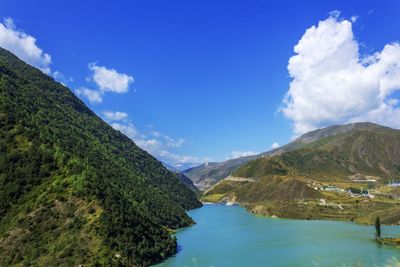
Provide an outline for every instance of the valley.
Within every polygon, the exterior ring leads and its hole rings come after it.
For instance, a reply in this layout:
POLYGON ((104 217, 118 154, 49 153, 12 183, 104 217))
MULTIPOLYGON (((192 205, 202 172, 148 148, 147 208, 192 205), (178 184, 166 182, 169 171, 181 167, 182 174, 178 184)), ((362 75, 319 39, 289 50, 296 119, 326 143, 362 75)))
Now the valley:
POLYGON ((400 198, 398 185, 391 182, 399 180, 399 172, 398 165, 399 159, 400 131, 370 123, 358 123, 341 126, 334 126, 308 133, 300 137, 287 145, 270 152, 264 153, 234 170, 231 175, 208 188, 202 196, 202 201, 218 203, 238 203, 255 214, 285 218, 306 219, 324 219, 353 221, 365 224, 372 224, 376 217, 380 217, 385 224, 400 224, 400 198))
POLYGON ((254 267, 400 267, 400 34, 400 1, 354 1, 338 0, 316 1, 102 1, 0 0, 0 267, 254 267))

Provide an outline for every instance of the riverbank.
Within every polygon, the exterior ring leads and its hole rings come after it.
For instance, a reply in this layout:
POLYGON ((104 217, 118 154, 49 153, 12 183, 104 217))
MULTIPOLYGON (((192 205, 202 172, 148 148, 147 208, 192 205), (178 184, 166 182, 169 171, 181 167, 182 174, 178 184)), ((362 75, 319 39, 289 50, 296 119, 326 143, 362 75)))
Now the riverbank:
POLYGON ((392 246, 398 248, 400 248, 400 238, 378 238, 377 240, 380 244, 385 245, 392 246))
POLYGON ((207 200, 208 203, 220 203, 218 204, 234 203, 243 207, 248 211, 254 214, 269 217, 275 217, 291 219, 312 220, 324 220, 347 221, 354 222, 365 225, 373 225, 376 217, 380 217, 383 224, 390 225, 399 225, 400 219, 400 207, 396 201, 387 201, 378 199, 370 200, 354 198, 348 198, 334 199, 330 198, 317 200, 300 201, 296 200, 292 201, 271 201, 258 203, 244 202, 239 201, 234 197, 227 197, 222 194, 218 195, 208 195, 203 201, 207 200))
POLYGON ((399 225, 399 220, 400 210, 399 206, 393 203, 379 202, 356 202, 344 203, 330 202, 310 201, 306 202, 291 201, 287 202, 248 203, 239 203, 250 212, 259 215, 268 216, 266 217, 276 216, 281 218, 311 220, 325 220, 348 221, 366 225, 373 225, 376 217, 380 217, 382 219, 382 223, 388 225, 399 225))
MULTIPOLYGON (((341 190, 317 190, 309 186, 306 181, 289 178, 272 176, 260 178, 257 182, 224 180, 220 182, 211 189, 205 192, 202 197, 202 201, 216 203, 237 203, 244 207, 250 212, 255 214, 269 217, 274 216, 282 218, 310 220, 329 220, 350 221, 369 225, 373 224, 376 217, 380 217, 382 223, 388 225, 400 225, 400 199, 381 194, 372 195, 354 194, 341 190)), ((342 186, 337 185, 337 188, 351 187, 347 184, 342 186)))

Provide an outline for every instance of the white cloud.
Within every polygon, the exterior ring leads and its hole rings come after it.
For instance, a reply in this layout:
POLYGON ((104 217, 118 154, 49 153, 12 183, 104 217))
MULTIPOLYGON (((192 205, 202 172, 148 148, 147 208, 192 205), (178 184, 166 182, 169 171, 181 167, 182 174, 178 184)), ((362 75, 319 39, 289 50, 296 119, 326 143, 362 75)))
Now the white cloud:
POLYGON ((400 111, 395 97, 391 96, 395 91, 400 89, 400 43, 386 44, 382 51, 366 57, 359 57, 359 43, 355 40, 352 29, 352 23, 348 20, 339 20, 338 13, 334 11, 333 15, 308 29, 294 48, 295 55, 289 59, 288 70, 292 80, 283 102, 281 110, 286 117, 293 121, 295 136, 314 129, 336 123, 343 123, 359 121, 370 121, 394 127, 400 127, 400 111))
POLYGON ((154 139, 156 138, 149 139, 137 138, 133 138, 133 140, 137 145, 151 154, 160 160, 174 166, 185 165, 193 166, 198 165, 210 160, 210 158, 201 158, 193 156, 174 153, 168 150, 171 146, 166 142, 162 139, 154 139))
POLYGON ((280 147, 279 143, 275 142, 271 145, 271 149, 275 149, 279 147, 280 147))
POLYGON ((136 139, 135 142, 138 146, 152 154, 157 155, 158 155, 161 153, 163 146, 163 145, 159 140, 155 139, 136 139))
POLYGON ((253 151, 241 151, 235 150, 231 152, 232 153, 225 158, 228 159, 234 159, 236 158, 250 156, 259 154, 259 152, 253 151))
POLYGON ((55 72, 51 73, 52 77, 59 82, 65 86, 67 86, 68 83, 72 83, 74 81, 72 77, 67 77, 62 73, 59 71, 53 71, 55 72))
MULTIPOLYGON (((146 134, 140 133, 133 124, 128 121, 126 117, 124 117, 125 121, 119 122, 115 122, 110 124, 113 128, 120 131, 126 135, 135 142, 138 146, 154 156, 155 157, 160 160, 174 166, 189 166, 187 167, 198 165, 211 160, 210 158, 203 158, 187 155, 183 155, 175 153, 170 151, 170 149, 178 148, 182 146, 187 140, 181 138, 175 139, 168 136, 162 133, 153 130, 150 134, 151 138, 148 138, 146 134)), ((112 115, 116 115, 113 112, 112 115)))
POLYGON ((29 64, 38 68, 47 74, 51 74, 50 63, 51 65, 51 56, 48 54, 43 52, 43 50, 37 46, 36 41, 34 37, 27 34, 20 30, 16 29, 14 22, 11 18, 6 18, 3 23, 0 23, 0 46, 10 51, 29 64))
POLYGON ((183 146, 186 142, 186 140, 182 138, 176 139, 170 138, 168 137, 166 144, 169 147, 173 147, 178 148, 183 146))
POLYGON ((207 162, 211 161, 212 159, 207 157, 203 158, 192 156, 187 155, 183 155, 172 153, 166 150, 163 150, 159 152, 159 157, 164 161, 168 162, 177 167, 182 165, 189 166, 194 166, 207 162))
POLYGON ((182 138, 175 139, 170 137, 169 136, 164 134, 157 131, 152 131, 151 134, 153 136, 160 139, 163 139, 164 142, 167 147, 178 148, 180 147, 186 143, 186 140, 182 138))
POLYGON ((329 11, 329 16, 333 18, 339 18, 341 14, 342 13, 338 10, 334 10, 330 12, 329 11))
POLYGON ((124 93, 128 92, 130 83, 135 82, 132 76, 123 73, 119 73, 114 69, 109 69, 103 66, 97 66, 96 63, 89 63, 89 69, 93 71, 92 79, 97 85, 101 91, 105 92, 124 93))
POLYGON ((129 123, 117 123, 115 122, 110 124, 115 130, 119 130, 131 139, 134 140, 139 136, 138 132, 133 124, 129 123))
POLYGON ((78 96, 84 96, 88 99, 90 103, 95 104, 101 103, 103 99, 102 98, 102 93, 96 90, 92 90, 87 88, 81 87, 83 88, 76 89, 75 92, 78 96))
POLYGON ((65 77, 62 73, 58 71, 54 71, 52 74, 55 79, 61 81, 62 81, 66 78, 65 77))
POLYGON ((105 92, 124 93, 128 92, 129 88, 129 84, 133 82, 133 77, 123 73, 119 73, 114 69, 108 69, 103 66, 98 66, 94 63, 90 63, 88 66, 93 73, 91 77, 86 79, 89 83, 92 79, 99 89, 97 90, 93 90, 85 88, 76 90, 78 96, 84 95, 91 103, 101 103, 105 92))
POLYGON ((103 114, 107 120, 113 121, 117 121, 126 119, 128 116, 128 114, 124 112, 117 111, 113 111, 107 110, 108 111, 103 111, 103 114))

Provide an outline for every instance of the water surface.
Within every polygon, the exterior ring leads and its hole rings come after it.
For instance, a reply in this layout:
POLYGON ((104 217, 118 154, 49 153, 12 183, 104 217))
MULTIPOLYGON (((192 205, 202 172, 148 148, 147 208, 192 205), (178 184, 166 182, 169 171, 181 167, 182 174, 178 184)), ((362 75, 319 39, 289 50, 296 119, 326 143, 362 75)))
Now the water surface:
MULTIPOLYGON (((197 222, 195 226, 177 231, 177 236, 179 247, 179 253, 157 267, 180 267, 199 266, 203 267, 265 266, 378 266, 400 266, 395 264, 400 257, 400 249, 379 245, 374 240, 374 227, 358 225, 352 223, 329 221, 309 221, 278 219, 273 219, 252 215, 240 207, 231 207, 220 205, 205 205, 205 207, 189 212, 190 216, 197 222)), ((383 226, 382 231, 384 235, 400 235, 400 227, 383 226)))

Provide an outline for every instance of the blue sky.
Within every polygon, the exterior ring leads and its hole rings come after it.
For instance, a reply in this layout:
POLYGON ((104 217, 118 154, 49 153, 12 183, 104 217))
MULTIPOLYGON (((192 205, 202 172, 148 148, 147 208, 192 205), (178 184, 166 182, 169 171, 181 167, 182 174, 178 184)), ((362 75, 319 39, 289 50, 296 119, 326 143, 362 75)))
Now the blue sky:
MULTIPOLYGON (((398 88, 396 79, 390 89, 367 85, 347 95, 353 83, 343 84, 335 81, 339 74, 353 69, 345 67, 338 69, 325 68, 327 64, 342 65, 325 56, 319 61, 319 68, 327 71, 318 74, 327 78, 329 85, 308 77, 299 71, 307 68, 304 62, 294 65, 292 73, 287 72, 289 59, 295 55, 317 50, 332 42, 318 43, 317 36, 326 36, 324 29, 336 40, 344 36, 344 41, 334 47, 340 55, 354 54, 356 44, 360 62, 377 52, 383 54, 385 45, 400 41, 400 2, 395 1, 168 1, 73 1, 1 0, 0 15, 5 31, 15 31, 20 38, 31 36, 36 39, 35 44, 42 52, 35 61, 29 62, 29 54, 25 58, 30 64, 49 68, 48 73, 64 83, 82 98, 90 108, 115 127, 126 132, 139 144, 159 158, 170 163, 197 163, 208 160, 221 161, 231 157, 270 150, 272 143, 284 144, 305 131, 335 123, 369 120, 399 128, 396 118, 400 120, 397 108, 398 88), (101 93, 101 103, 91 103, 83 92, 84 88, 101 93), (314 24, 316 29, 296 52, 294 47, 314 24), (328 96, 331 92, 336 98, 330 104, 319 106, 328 99, 313 98, 314 94, 328 96), (344 100, 350 101, 349 97, 362 100, 348 109, 344 100), (290 87, 292 91, 288 102, 282 102, 290 87), (43 61, 45 52, 51 57, 51 64, 43 61), (345 34, 350 26, 352 35, 345 34), (95 74, 102 75, 96 82, 95 74), (289 85, 295 79, 299 84, 289 85), (373 97, 377 100, 361 101, 373 97), (114 83, 109 83, 108 78, 113 79, 114 83), (310 101, 303 103, 305 97, 310 101), (337 31, 328 31, 337 27, 337 31)), ((361 69, 369 64, 374 64, 395 74, 398 69, 397 60, 387 65, 378 55, 373 63, 359 63, 360 77, 376 77, 374 84, 390 79, 383 74, 361 69)), ((387 50, 390 55, 385 57, 397 59, 398 46, 387 50)), ((6 46, 14 43, 0 40, 0 45, 6 46)), ((311 75, 316 75, 316 69, 309 69, 311 75)))

